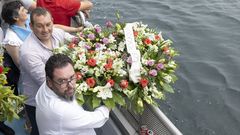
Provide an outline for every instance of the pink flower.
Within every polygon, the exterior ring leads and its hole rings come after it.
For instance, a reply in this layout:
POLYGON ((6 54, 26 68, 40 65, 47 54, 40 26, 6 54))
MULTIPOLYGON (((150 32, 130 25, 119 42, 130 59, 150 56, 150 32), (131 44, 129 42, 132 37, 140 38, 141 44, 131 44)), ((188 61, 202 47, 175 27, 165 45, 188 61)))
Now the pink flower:
POLYGON ((106 21, 105 25, 106 23, 106 27, 111 28, 109 27, 113 27, 113 25, 111 21, 110 20, 106 21))
POLYGON ((107 38, 103 38, 102 41, 104 44, 108 44, 109 43, 109 39, 107 38))
POLYGON ((92 33, 90 34, 88 34, 88 38, 91 40, 94 40, 95 39, 95 35, 92 33))
POLYGON ((153 69, 154 70, 150 70, 149 73, 150 76, 157 76, 157 70, 153 69))
POLYGON ((160 70, 164 68, 164 64, 160 63, 159 62, 156 66, 157 70, 160 70))
POLYGON ((95 31, 98 33, 102 32, 101 31, 101 27, 97 26, 96 28, 95 26, 95 31))
POLYGON ((153 66, 154 64, 154 60, 148 60, 147 63, 148 66, 153 66))

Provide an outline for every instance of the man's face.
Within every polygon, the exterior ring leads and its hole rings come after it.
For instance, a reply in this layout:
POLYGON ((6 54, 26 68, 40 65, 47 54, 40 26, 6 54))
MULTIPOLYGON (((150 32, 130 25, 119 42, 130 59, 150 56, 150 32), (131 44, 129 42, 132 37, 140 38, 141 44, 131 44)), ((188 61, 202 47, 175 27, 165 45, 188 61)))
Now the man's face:
POLYGON ((73 100, 73 97, 75 93, 76 81, 76 77, 75 72, 72 65, 70 64, 68 64, 68 65, 62 68, 58 68, 54 69, 53 75, 53 79, 49 79, 48 82, 49 87, 59 96, 71 101, 73 100))
POLYGON ((51 40, 51 38, 53 27, 53 22, 52 18, 50 14, 45 14, 47 15, 39 15, 41 16, 34 15, 33 18, 33 25, 31 22, 31 25, 30 25, 33 32, 38 38, 40 41, 45 42, 51 40))

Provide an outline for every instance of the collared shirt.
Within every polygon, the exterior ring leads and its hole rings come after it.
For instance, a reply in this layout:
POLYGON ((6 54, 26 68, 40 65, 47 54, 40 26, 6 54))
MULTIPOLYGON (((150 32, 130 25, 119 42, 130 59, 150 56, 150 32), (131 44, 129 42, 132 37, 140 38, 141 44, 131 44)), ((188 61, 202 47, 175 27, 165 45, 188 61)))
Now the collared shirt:
POLYGON ((36 119, 40 135, 94 135, 96 134, 93 128, 98 128, 104 125, 104 123, 108 120, 109 116, 109 111, 107 107, 103 106, 98 107, 98 108, 91 112, 89 111, 85 111, 77 102, 75 98, 73 101, 67 101, 64 99, 55 94, 46 84, 46 82, 45 81, 41 87, 40 87, 36 96, 36 119))
MULTIPOLYGON (((20 48, 20 68, 21 74, 20 79, 22 80, 22 84, 23 94, 27 96, 26 104, 31 106, 35 106, 35 96, 37 92, 37 91, 41 85, 45 80, 45 64, 49 57, 53 54, 52 50, 48 49, 35 35, 34 33, 31 33, 24 42, 22 46, 20 48)), ((64 42, 65 37, 66 38, 71 39, 69 38, 74 37, 68 33, 67 33, 60 29, 54 28, 53 27, 52 39, 51 37, 53 48, 57 48, 58 47, 60 43, 64 42)))

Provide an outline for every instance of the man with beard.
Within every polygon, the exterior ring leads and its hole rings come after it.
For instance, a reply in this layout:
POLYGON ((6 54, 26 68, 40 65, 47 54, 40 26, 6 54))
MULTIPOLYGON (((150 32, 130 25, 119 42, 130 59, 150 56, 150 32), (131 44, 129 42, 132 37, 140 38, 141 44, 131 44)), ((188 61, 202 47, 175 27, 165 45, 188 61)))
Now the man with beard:
POLYGON ((92 112, 84 110, 77 102, 74 96, 76 84, 76 77, 74 69, 72 60, 67 56, 63 54, 57 54, 50 57, 46 64, 45 68, 46 76, 46 80, 39 89, 36 98, 36 118, 39 131, 41 135, 57 134, 80 135, 94 135, 96 134, 93 128, 98 128, 104 125, 104 123, 108 120, 109 116, 109 110, 106 106, 101 106, 96 109, 92 112))

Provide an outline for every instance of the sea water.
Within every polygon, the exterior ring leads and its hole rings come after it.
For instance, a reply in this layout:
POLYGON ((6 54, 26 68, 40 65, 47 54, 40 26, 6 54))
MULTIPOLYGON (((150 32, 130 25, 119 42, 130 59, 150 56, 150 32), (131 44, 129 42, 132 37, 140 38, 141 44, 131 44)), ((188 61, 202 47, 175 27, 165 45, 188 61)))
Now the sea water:
POLYGON ((175 48, 180 52, 180 56, 177 57, 177 61, 180 66, 177 71, 177 75, 180 79, 174 84, 175 94, 168 94, 166 101, 159 102, 160 108, 184 135, 240 135, 240 56, 240 0, 93 0, 94 8, 91 13, 91 22, 95 23, 104 24, 106 20, 116 20, 115 12, 119 11, 123 21, 128 22, 141 21, 150 27, 162 31, 164 37, 173 40, 175 48))

